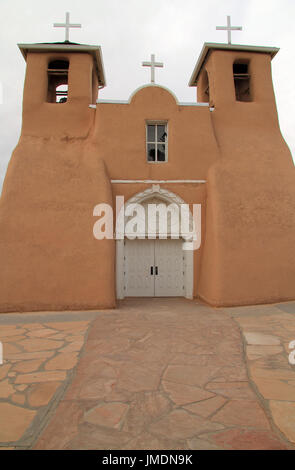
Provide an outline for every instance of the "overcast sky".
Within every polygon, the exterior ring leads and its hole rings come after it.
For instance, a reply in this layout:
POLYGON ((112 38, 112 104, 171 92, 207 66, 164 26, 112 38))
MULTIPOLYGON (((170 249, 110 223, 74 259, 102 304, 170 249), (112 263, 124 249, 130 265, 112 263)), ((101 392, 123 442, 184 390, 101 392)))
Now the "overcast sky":
POLYGON ((281 49, 272 62, 273 81, 282 133, 290 148, 295 160, 295 51, 295 0, 81 0, 0 0, 0 56, 1 60, 0 81, 3 91, 3 102, 0 106, 0 189, 12 151, 16 145, 20 132, 23 85, 25 73, 25 62, 16 43, 55 42, 64 40, 64 29, 52 27, 54 22, 64 22, 66 10, 70 12, 72 23, 82 23, 82 29, 71 29, 70 41, 101 46, 106 74, 107 87, 100 92, 100 98, 126 100, 136 88, 150 81, 150 69, 141 66, 141 62, 150 59, 151 52, 156 54, 156 60, 164 62, 164 69, 156 69, 156 82, 171 89, 181 101, 195 101, 196 89, 188 87, 188 82, 204 42, 227 42, 226 32, 214 29, 218 25, 226 25, 226 15, 231 15, 232 24, 243 27, 242 31, 232 32, 232 43, 237 44, 279 47, 281 49))

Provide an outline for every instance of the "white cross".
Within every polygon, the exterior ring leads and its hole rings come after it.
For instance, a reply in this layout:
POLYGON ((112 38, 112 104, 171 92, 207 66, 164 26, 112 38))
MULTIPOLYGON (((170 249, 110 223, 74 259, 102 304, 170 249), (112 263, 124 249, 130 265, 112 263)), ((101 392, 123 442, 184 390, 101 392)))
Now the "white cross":
POLYGON ((142 66, 146 66, 151 67, 151 83, 154 83, 155 81, 155 68, 158 67, 162 67, 164 66, 163 63, 159 62, 155 62, 155 55, 153 54, 151 54, 151 61, 149 62, 142 62, 142 66))
POLYGON ((242 27, 240 26, 231 26, 231 17, 229 16, 227 16, 227 26, 218 26, 217 25, 216 30, 226 30, 228 34, 228 44, 231 44, 231 31, 236 30, 242 30, 242 27))
POLYGON ((66 12, 66 22, 64 23, 54 23, 53 26, 56 27, 64 27, 65 29, 66 36, 65 37, 65 42, 69 42, 69 34, 70 28, 81 28, 82 25, 80 24, 70 24, 70 13, 68 12, 66 12))

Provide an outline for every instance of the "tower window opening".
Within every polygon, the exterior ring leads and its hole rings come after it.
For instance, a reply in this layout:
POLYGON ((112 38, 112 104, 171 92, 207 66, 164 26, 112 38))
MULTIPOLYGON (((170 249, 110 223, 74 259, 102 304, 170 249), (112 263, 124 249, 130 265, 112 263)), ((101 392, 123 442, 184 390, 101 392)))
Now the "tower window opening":
POLYGON ((243 102, 248 102, 252 101, 251 89, 249 69, 249 62, 244 62, 236 61, 233 65, 233 73, 235 89, 236 100, 243 102))
POLYGON ((48 81, 47 102, 52 103, 66 103, 68 96, 68 77, 69 61, 65 60, 54 60, 49 63, 47 72, 48 76, 48 81))

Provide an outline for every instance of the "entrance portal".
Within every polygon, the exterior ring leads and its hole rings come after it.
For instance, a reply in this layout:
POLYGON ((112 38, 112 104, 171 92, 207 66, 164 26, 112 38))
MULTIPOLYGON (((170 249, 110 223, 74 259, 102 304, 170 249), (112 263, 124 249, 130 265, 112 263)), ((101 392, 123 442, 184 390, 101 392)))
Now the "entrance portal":
MULTIPOLYGON (((116 288, 117 298, 122 299, 126 297, 159 297, 182 296, 188 298, 193 298, 193 275, 194 254, 193 250, 183 249, 183 243, 188 239, 183 233, 181 239, 174 236, 173 218, 169 219, 168 228, 168 237, 164 238, 160 232, 150 234, 147 222, 145 226, 145 230, 136 237, 129 237, 126 228, 127 217, 125 217, 125 234, 116 232, 117 237, 116 246, 116 288)), ((132 197, 125 205, 125 209, 132 204, 141 204, 147 214, 147 206, 151 203, 173 204, 179 207, 185 203, 180 197, 166 189, 162 189, 159 185, 153 185, 152 187, 132 197)), ((177 230, 179 220, 175 219, 177 223, 177 230)))

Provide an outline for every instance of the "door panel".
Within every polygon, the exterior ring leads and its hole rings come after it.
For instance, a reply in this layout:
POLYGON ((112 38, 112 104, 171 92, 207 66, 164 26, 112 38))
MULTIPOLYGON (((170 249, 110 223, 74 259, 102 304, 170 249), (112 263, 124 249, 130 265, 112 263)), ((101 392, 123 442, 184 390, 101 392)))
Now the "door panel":
POLYGON ((173 296, 184 296, 184 268, 182 244, 182 240, 175 240, 171 239, 163 240, 158 239, 154 240, 131 240, 125 239, 125 246, 124 275, 124 296, 141 297, 154 296, 158 297, 173 296))
POLYGON ((139 297, 154 296, 154 272, 151 276, 151 267, 154 267, 154 240, 130 240, 126 239, 125 244, 124 280, 124 286, 125 296, 139 297))
POLYGON ((182 245, 182 240, 177 240, 169 239, 165 240, 157 239, 155 242, 155 266, 157 271, 155 277, 155 296, 159 297, 162 296, 183 296, 184 294, 183 254, 182 245))

